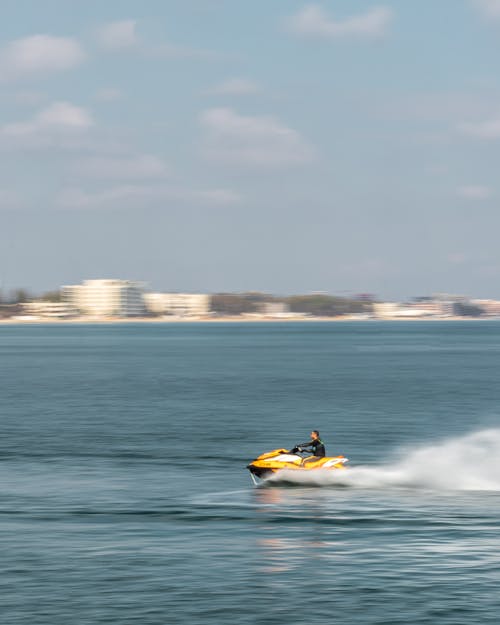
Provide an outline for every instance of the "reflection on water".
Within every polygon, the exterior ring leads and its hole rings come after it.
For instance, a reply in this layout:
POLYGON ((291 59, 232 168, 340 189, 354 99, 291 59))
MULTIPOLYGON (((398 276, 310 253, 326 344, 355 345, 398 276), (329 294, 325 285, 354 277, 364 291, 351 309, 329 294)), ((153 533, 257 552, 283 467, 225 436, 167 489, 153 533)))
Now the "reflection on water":
POLYGON ((256 502, 262 506, 266 506, 277 505, 284 502, 285 499, 283 490, 276 488, 257 488, 253 491, 256 502))
POLYGON ((264 563, 260 570, 265 573, 282 572, 309 566, 321 565, 322 559, 335 557, 336 542, 331 535, 327 537, 326 524, 323 522, 328 511, 324 504, 311 496, 311 491, 298 491, 294 489, 266 488, 254 490, 257 513, 265 519, 259 525, 260 536, 256 542, 264 563), (299 530, 291 532, 289 526, 281 524, 280 521, 293 517, 298 520, 299 530), (270 522, 265 522, 266 514, 270 522))
MULTIPOLYGON (((263 573, 278 573, 290 570, 294 567, 294 563, 297 559, 297 555, 296 546, 293 540, 275 537, 273 538, 265 538, 257 539, 257 545, 260 549, 263 565, 257 569, 263 573), (293 552, 287 554, 287 551, 293 550, 293 552)), ((262 529, 265 534, 266 529, 264 526, 262 529)))

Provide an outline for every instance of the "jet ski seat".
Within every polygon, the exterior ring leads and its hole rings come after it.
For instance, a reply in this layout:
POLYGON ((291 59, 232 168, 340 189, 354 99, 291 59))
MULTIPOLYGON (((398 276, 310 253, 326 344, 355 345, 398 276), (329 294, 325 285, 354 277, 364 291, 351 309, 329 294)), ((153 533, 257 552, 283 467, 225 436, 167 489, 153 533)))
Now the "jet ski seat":
POLYGON ((320 458, 319 456, 311 456, 303 459, 302 464, 303 466, 311 462, 316 462, 321 459, 320 458))

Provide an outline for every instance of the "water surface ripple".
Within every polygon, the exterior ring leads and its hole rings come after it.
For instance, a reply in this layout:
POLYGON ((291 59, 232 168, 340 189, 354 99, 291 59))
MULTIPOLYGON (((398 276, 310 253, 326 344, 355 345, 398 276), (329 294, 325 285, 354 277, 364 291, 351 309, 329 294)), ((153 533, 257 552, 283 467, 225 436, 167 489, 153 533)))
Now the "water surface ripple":
POLYGON ((0 326, 0 468, 1 622, 7 625, 185 624, 273 624, 341 622, 345 624, 461 625, 499 623, 500 566, 500 322, 376 323, 359 323, 0 326), (349 472, 303 476, 285 474, 258 489, 253 487, 244 466, 260 452, 305 441, 311 428, 319 428, 328 450, 351 458, 349 472))

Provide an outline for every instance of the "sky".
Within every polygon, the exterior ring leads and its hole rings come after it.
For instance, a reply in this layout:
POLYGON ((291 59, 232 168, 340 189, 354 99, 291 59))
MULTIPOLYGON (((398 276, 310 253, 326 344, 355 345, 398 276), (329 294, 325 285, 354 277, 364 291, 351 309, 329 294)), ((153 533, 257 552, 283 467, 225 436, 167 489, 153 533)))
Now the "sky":
POLYGON ((277 294, 324 292, 340 295, 371 293, 389 300, 442 292, 500 299, 500 0, 421 0, 417 2, 356 0, 252 0, 106 0, 3 0, 0 27, 0 288, 6 291, 23 286, 35 293, 93 278, 121 278, 146 282, 154 290, 197 292, 264 291, 277 294))

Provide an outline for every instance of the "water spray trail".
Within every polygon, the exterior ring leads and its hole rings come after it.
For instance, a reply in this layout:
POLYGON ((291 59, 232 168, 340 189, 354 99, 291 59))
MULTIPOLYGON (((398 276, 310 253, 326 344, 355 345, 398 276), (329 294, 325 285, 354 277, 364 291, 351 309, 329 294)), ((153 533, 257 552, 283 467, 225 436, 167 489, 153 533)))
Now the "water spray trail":
POLYGON ((344 487, 365 489, 410 488, 417 489, 473 491, 477 490, 500 491, 500 429, 488 429, 461 437, 442 441, 433 445, 420 447, 411 451, 406 451, 404 459, 389 465, 350 467, 344 471, 317 470, 312 472, 285 470, 267 480, 268 484, 290 483, 299 485, 344 487))

